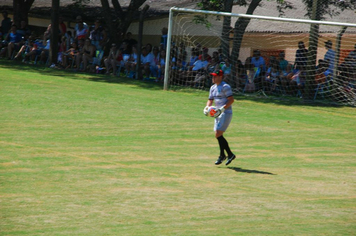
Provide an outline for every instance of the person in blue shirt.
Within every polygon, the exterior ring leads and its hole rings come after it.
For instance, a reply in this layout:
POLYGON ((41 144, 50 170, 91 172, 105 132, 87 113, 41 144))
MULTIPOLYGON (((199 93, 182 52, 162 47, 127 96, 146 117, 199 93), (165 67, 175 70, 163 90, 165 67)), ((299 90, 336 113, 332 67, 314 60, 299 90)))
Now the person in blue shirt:
POLYGON ((9 59, 11 59, 13 51, 18 51, 20 48, 21 44, 23 40, 23 36, 19 33, 18 34, 16 25, 12 25, 10 32, 5 39, 8 43, 7 47, 5 47, 1 50, 0 55, 1 56, 6 54, 7 51, 8 60, 9 59))
POLYGON ((329 41, 325 42, 325 47, 327 50, 326 54, 324 56, 324 61, 328 62, 329 66, 328 69, 331 71, 333 71, 334 67, 335 59, 335 52, 332 48, 332 42, 331 40, 327 40, 329 41))

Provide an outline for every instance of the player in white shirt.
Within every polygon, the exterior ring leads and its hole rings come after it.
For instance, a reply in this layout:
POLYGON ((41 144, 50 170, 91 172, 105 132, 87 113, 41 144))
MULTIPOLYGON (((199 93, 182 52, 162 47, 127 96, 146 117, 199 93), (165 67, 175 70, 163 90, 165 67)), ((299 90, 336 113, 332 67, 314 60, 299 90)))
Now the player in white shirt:
POLYGON ((214 126, 215 136, 218 141, 220 149, 220 155, 215 163, 217 165, 221 164, 226 158, 225 152, 226 150, 228 161, 227 159, 226 165, 229 165, 235 158, 235 156, 230 149, 227 140, 222 136, 228 127, 232 119, 232 108, 231 106, 234 101, 233 94, 230 85, 223 81, 223 76, 224 74, 222 70, 219 70, 210 74, 214 76, 212 78, 212 82, 213 84, 210 89, 209 96, 206 106, 204 109, 204 114, 207 115, 209 107, 213 105, 215 101, 215 105, 218 109, 215 115, 215 122, 214 126))

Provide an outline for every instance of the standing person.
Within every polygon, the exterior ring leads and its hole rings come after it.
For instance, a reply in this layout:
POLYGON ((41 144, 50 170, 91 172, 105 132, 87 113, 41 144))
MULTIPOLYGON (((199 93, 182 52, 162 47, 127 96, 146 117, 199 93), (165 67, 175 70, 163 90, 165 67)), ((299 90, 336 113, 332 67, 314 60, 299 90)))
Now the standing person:
POLYGON ((327 40, 329 41, 325 42, 325 47, 327 50, 327 51, 324 56, 324 61, 327 61, 329 65, 329 70, 332 71, 333 71, 334 67, 335 56, 335 52, 332 48, 332 42, 331 40, 327 40))
POLYGON ((299 69, 306 66, 307 64, 308 49, 306 49, 303 41, 299 41, 298 44, 298 49, 296 50, 295 59, 295 66, 298 70, 299 69))
POLYGON ((168 28, 167 27, 163 27, 161 30, 161 39, 160 43, 162 47, 162 49, 166 49, 167 45, 168 32, 168 28))
POLYGON ((5 39, 11 28, 12 24, 11 18, 8 17, 8 13, 5 9, 2 13, 3 15, 3 20, 1 22, 1 29, 4 40, 5 39))
POLYGON ((223 136, 224 133, 228 127, 232 119, 232 108, 231 106, 234 101, 232 90, 229 84, 223 81, 223 70, 219 70, 210 74, 214 77, 212 77, 212 82, 213 84, 210 89, 209 96, 206 106, 204 109, 204 114, 207 115, 208 113, 208 108, 213 105, 214 101, 215 105, 218 109, 214 116, 215 118, 214 130, 215 132, 215 137, 218 141, 220 149, 220 155, 214 165, 220 165, 226 158, 225 151, 227 152, 228 158, 226 165, 228 165, 234 160, 236 156, 232 152, 227 141, 223 136))
POLYGON ((103 50, 104 47, 107 40, 107 34, 104 28, 105 27, 102 27, 100 19, 97 19, 95 22, 94 28, 90 33, 89 39, 91 40, 93 45, 98 49, 96 50, 103 50))
POLYGON ((84 40, 89 37, 89 29, 88 25, 84 22, 83 21, 81 16, 77 16, 76 20, 77 24, 75 25, 74 32, 74 39, 77 40, 84 39, 84 40))

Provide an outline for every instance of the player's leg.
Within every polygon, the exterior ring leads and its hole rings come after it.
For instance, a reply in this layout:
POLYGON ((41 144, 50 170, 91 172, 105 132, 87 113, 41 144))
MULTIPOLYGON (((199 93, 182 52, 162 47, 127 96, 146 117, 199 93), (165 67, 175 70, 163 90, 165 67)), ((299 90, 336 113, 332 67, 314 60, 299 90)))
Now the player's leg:
POLYGON ((229 158, 226 164, 226 165, 230 164, 235 158, 235 156, 232 152, 227 141, 224 137, 223 135, 230 123, 232 118, 232 114, 228 114, 224 113, 215 119, 215 124, 214 128, 215 132, 215 136, 217 139, 219 144, 220 150, 220 155, 218 159, 215 163, 217 165, 222 163, 222 161, 226 159, 225 150, 229 158))

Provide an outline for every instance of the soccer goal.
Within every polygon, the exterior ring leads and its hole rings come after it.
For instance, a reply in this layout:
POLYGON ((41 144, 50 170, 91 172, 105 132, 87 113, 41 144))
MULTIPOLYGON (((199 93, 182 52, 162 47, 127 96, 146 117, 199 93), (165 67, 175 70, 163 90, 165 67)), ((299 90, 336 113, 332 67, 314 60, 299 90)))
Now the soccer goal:
POLYGON ((184 87, 207 90, 211 87, 211 73, 218 69, 223 70, 225 79, 237 94, 262 94, 266 96, 289 96, 311 100, 356 106, 356 24, 322 21, 304 20, 285 18, 195 10, 173 7, 170 11, 164 85, 164 89, 176 89, 184 87))

